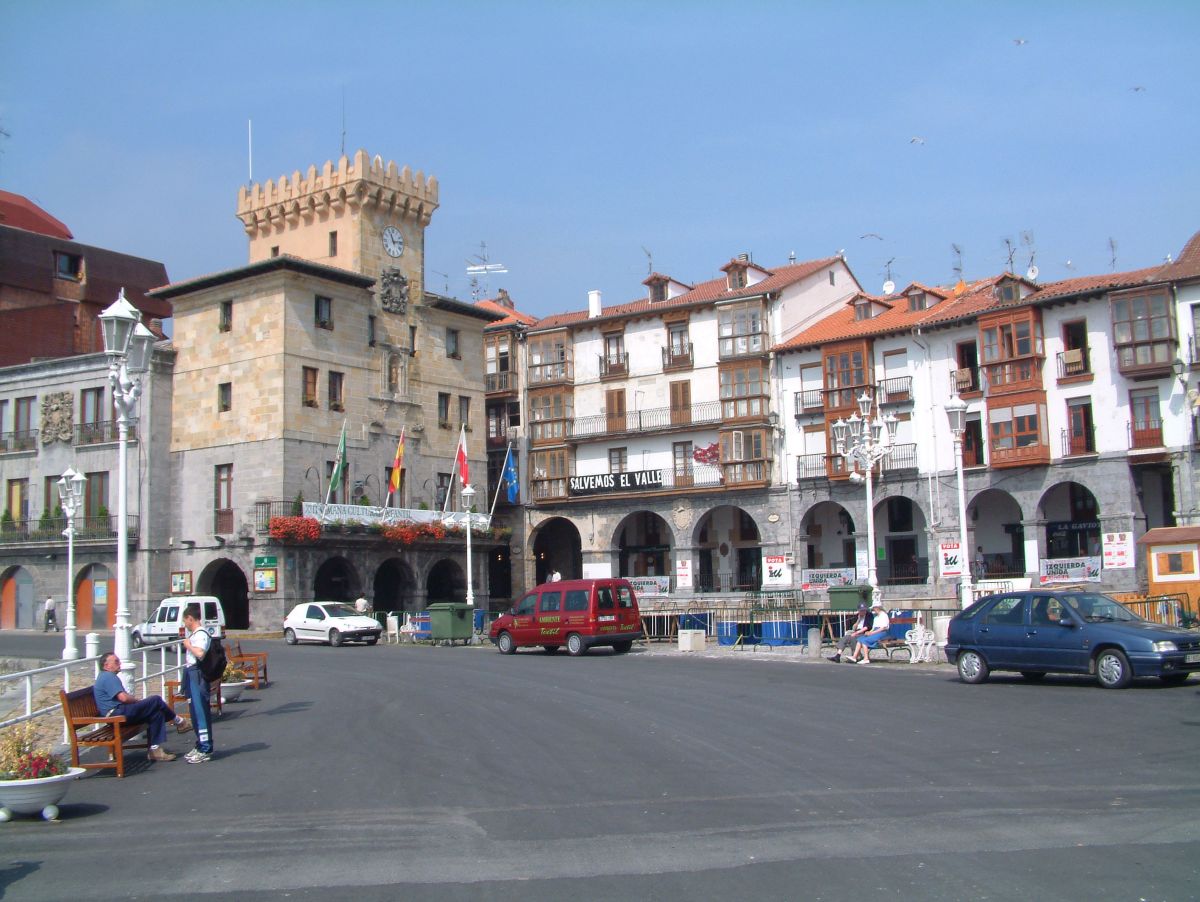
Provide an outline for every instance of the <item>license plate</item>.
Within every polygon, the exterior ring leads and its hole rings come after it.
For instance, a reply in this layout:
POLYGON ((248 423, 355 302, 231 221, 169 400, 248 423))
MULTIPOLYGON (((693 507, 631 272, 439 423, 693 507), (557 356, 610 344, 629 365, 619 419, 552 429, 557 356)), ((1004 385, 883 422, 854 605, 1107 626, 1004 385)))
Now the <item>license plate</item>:
POLYGON ((1200 653, 1190 653, 1185 656, 1185 662, 1189 664, 1194 663, 1200 663, 1200 653))

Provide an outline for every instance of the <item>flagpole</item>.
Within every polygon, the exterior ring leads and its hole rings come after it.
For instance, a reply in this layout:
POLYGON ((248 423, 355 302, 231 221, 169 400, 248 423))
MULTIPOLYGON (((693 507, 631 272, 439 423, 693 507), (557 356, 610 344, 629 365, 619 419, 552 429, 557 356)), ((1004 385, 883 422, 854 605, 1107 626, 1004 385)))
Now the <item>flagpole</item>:
POLYGON ((335 480, 333 476, 337 477, 336 481, 340 486, 342 478, 342 469, 344 466, 343 454, 345 433, 348 418, 343 420, 343 424, 339 438, 338 453, 335 463, 334 471, 331 477, 327 490, 326 498, 322 510, 322 519, 324 518, 325 510, 329 503, 335 480))
POLYGON ((494 513, 495 508, 498 502, 498 498, 501 490, 505 488, 506 481, 505 476, 510 455, 511 455, 512 442, 510 441, 508 445, 504 462, 501 469, 501 477, 498 482, 497 490, 492 503, 489 513, 489 523, 494 513))

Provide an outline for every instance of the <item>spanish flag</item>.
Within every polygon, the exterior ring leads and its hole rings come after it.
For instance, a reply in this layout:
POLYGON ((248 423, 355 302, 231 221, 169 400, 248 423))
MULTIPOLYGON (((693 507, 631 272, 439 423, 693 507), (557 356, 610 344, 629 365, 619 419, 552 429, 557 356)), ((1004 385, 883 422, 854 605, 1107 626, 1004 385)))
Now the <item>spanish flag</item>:
POLYGON ((400 490, 404 452, 405 436, 404 426, 402 427, 391 472, 389 483, 389 490, 387 506, 390 506, 392 496, 400 490))

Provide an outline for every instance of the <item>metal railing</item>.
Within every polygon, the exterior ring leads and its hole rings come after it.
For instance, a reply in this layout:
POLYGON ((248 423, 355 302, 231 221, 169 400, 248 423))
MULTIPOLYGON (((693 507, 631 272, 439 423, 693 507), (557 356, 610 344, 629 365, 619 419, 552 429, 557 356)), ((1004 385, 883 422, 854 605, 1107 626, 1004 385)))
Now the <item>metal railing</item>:
POLYGON ((1132 420, 1129 425, 1129 446, 1131 450, 1138 449, 1161 448, 1164 444, 1162 422, 1158 419, 1132 420))
POLYGON ((821 412, 824 408, 824 389, 805 389, 795 393, 795 413, 800 414, 821 412))
POLYGON ((912 390, 912 377, 907 375, 898 377, 885 378, 877 384, 876 398, 880 404, 892 404, 910 401, 913 399, 912 390))
POLYGON ((564 360, 544 363, 530 364, 528 368, 528 381, 531 386, 573 382, 573 359, 568 355, 564 360))
POLYGON ((667 407, 630 411, 618 415, 600 414, 575 418, 569 429, 569 438, 581 438, 628 432, 641 432, 715 423, 721 422, 721 410, 719 401, 708 401, 681 408, 667 407))
POLYGON ((628 351, 619 353, 598 355, 600 377, 605 378, 628 375, 629 371, 628 360, 628 351))
POLYGON ((35 450, 37 445, 38 430, 20 430, 0 434, 0 453, 35 450))
POLYGON ((662 364, 664 370, 685 369, 693 366, 692 349, 690 343, 684 343, 683 347, 662 347, 662 364))
POLYGON ((917 448, 916 443, 893 444, 891 454, 883 459, 882 468, 883 475, 905 471, 914 471, 918 469, 917 448))
MULTIPOLYGON (((63 531, 66 527, 66 520, 63 516, 47 520, 21 519, 0 524, 0 544, 8 544, 32 542, 64 542, 63 531)), ((117 539, 116 517, 112 515, 86 517, 76 517, 74 521, 76 542, 117 539)), ((128 533, 132 539, 137 536, 139 517, 135 514, 128 514, 128 533)))
POLYGON ((1094 430, 1091 426, 1082 434, 1076 434, 1073 430, 1063 429, 1061 433, 1062 451, 1064 457, 1092 454, 1096 453, 1094 430))
MULTIPOLYGON (((60 688, 65 692, 71 692, 72 670, 89 669, 93 683, 100 671, 100 663, 103 653, 13 673, 0 675, 0 695, 6 706, 10 703, 8 696, 14 687, 21 687, 24 696, 23 713, 0 721, 0 728, 32 721, 42 717, 57 715, 61 717, 62 709, 61 702, 55 697, 53 704, 34 708, 36 694, 46 688, 60 688)), ((159 682, 159 694, 165 696, 167 678, 181 672, 185 666, 181 639, 133 651, 135 675, 132 680, 134 687, 144 687, 157 678, 159 682), (174 650, 175 663, 168 665, 168 652, 174 650), (152 662, 156 654, 159 661, 152 662)), ((68 741, 65 722, 63 741, 68 741)), ((87 672, 75 675, 82 681, 87 672)), ((134 692, 144 697, 145 693, 134 692)))
POLYGON ((953 371, 953 379, 957 393, 961 394, 980 390, 979 372, 978 367, 962 367, 953 371))
POLYGON ((486 380, 485 391, 489 393, 506 392, 515 390, 515 374, 510 371, 491 373, 486 374, 486 380))
POLYGON ((1056 354, 1057 376, 1058 380, 1079 376, 1091 375, 1089 348, 1069 349, 1056 354))

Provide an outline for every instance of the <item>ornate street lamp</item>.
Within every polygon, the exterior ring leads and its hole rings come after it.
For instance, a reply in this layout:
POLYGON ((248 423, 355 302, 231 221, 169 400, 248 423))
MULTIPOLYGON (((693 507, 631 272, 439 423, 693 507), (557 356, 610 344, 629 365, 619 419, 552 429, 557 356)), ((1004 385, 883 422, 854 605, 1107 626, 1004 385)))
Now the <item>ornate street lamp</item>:
POLYGON ((965 432, 967 404, 956 392, 944 405, 945 410, 954 441, 958 499, 958 507, 960 534, 961 564, 960 587, 960 603, 963 608, 967 607, 972 599, 970 576, 970 559, 967 532, 966 510, 963 465, 963 441, 965 432))
POLYGON ((859 411, 851 415, 848 421, 840 419, 832 424, 835 452, 847 462, 851 469, 850 480, 856 483, 864 481, 866 489, 868 560, 867 581, 871 588, 873 602, 879 600, 876 560, 873 500, 873 470, 876 464, 890 455, 894 449, 896 425, 895 414, 871 416, 872 398, 865 389, 857 400, 859 411))
POLYGON ((106 354, 109 358, 109 378, 117 416, 119 447, 118 488, 117 608, 115 618, 114 651, 122 662, 121 680, 130 689, 133 663, 130 659, 130 617, 128 605, 127 448, 128 426, 141 392, 143 375, 149 368, 155 336, 140 323, 140 313, 125 297, 123 287, 116 301, 99 315, 103 333, 106 354))
POLYGON ((64 638, 63 660, 74 660, 80 657, 76 637, 76 602, 73 583, 74 575, 74 559, 73 555, 75 531, 74 522, 76 514, 82 509, 85 477, 69 466, 57 483, 60 503, 66 518, 67 526, 63 533, 68 542, 67 593, 67 615, 64 638))
POLYGON ((468 484, 462 487, 461 492, 462 505, 466 513, 466 559, 467 575, 466 602, 468 606, 474 607, 472 560, 472 542, 471 538, 472 526, 471 506, 475 492, 472 486, 468 484))

